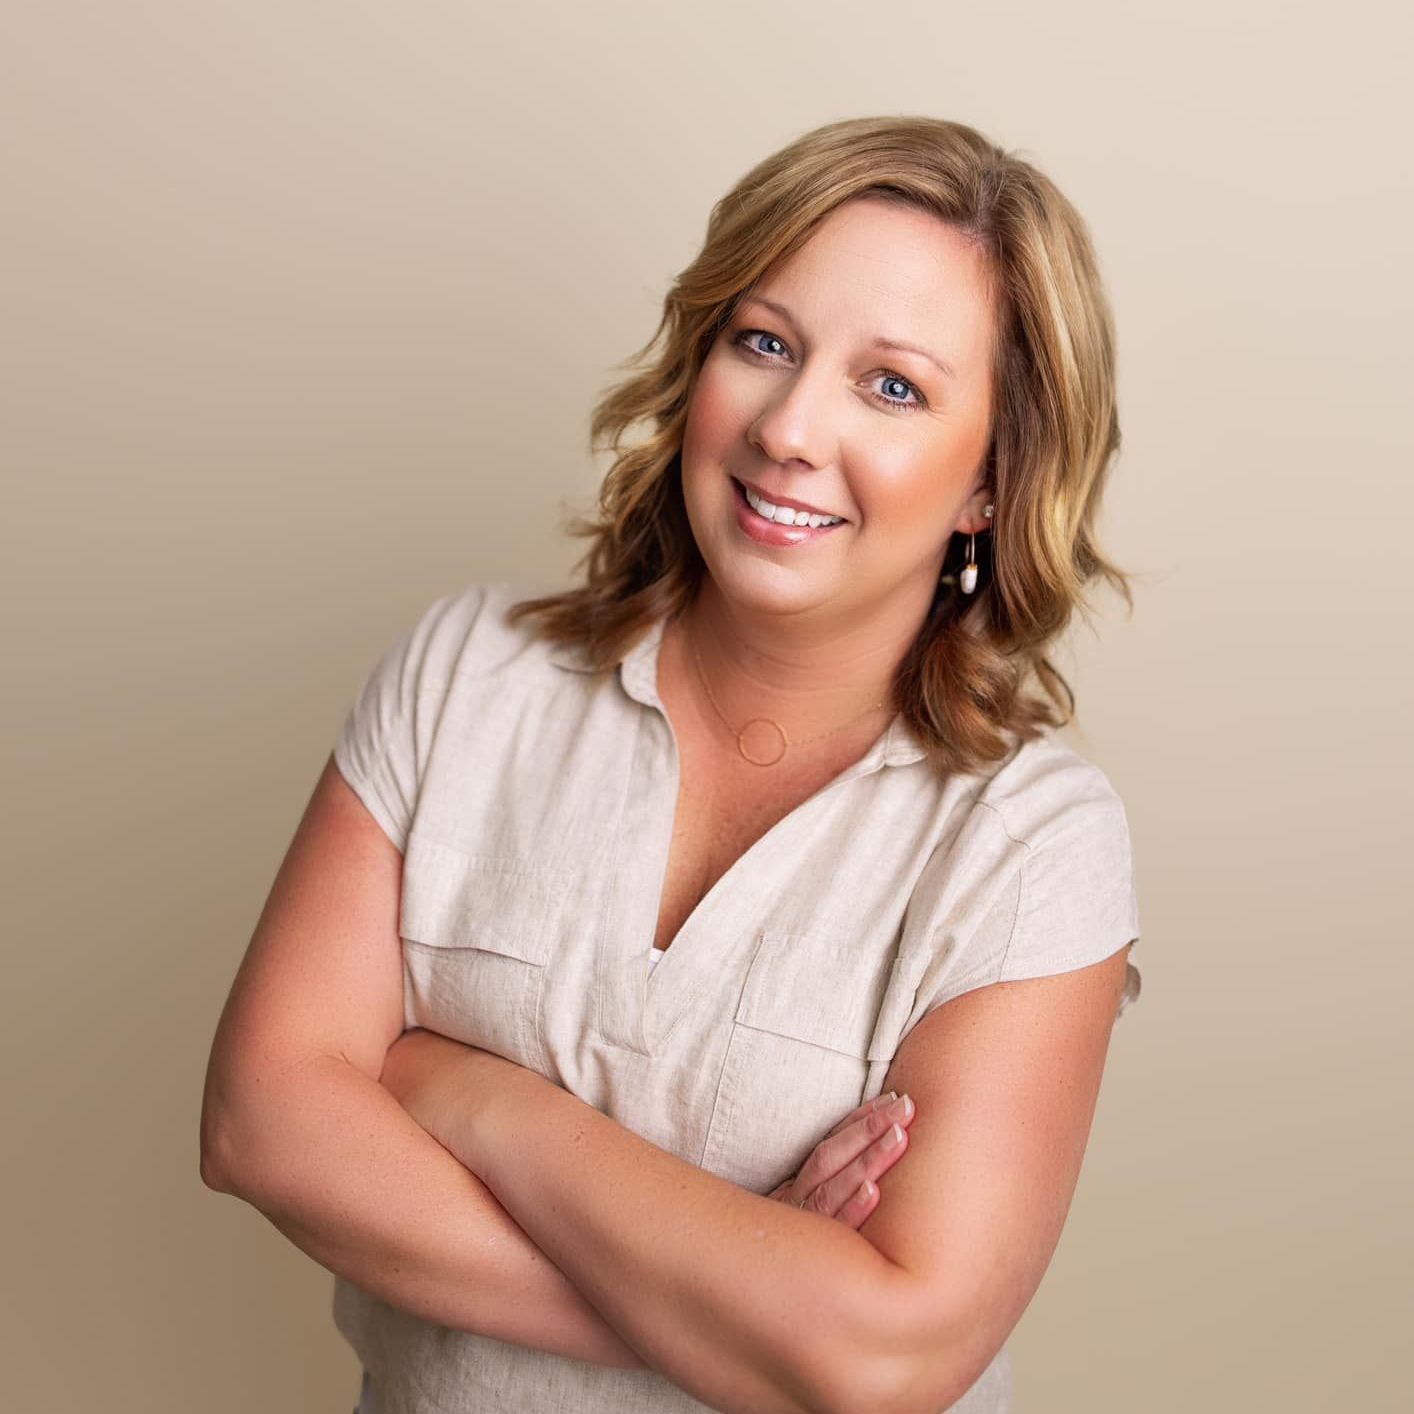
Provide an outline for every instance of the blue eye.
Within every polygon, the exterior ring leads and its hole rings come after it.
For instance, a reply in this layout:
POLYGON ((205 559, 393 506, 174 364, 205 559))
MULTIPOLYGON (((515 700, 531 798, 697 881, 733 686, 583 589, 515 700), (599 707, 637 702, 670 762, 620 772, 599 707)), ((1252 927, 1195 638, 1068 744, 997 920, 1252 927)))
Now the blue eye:
MULTIPOLYGON (((784 347, 780 339, 761 330, 745 330, 737 335, 735 342, 744 346, 749 339, 756 335, 761 335, 771 341, 784 347)), ((750 351, 759 355, 761 351, 759 348, 751 348, 750 351)))
POLYGON ((906 381, 891 374, 886 373, 882 375, 887 383, 893 384, 904 390, 897 396, 902 397, 906 397, 909 391, 914 391, 911 384, 906 381))
MULTIPOLYGON (((889 370, 882 370, 873 376, 904 390, 904 396, 911 392, 918 401, 911 402, 892 396, 881 396, 876 393, 869 394, 872 399, 885 407, 906 411, 918 411, 927 407, 927 403, 921 391, 912 383, 889 370)), ((764 362, 776 361, 772 355, 765 353, 749 342, 758 336, 783 348, 787 347, 779 337, 759 329, 745 329, 734 335, 731 342, 758 360, 764 362)))

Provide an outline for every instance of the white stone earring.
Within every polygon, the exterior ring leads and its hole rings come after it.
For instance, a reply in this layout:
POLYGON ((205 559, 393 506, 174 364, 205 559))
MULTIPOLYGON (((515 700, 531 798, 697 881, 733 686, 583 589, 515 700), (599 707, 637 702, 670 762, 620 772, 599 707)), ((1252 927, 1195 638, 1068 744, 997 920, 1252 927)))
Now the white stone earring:
MULTIPOLYGON (((968 560, 961 572, 959 584, 962 593, 971 594, 975 591, 978 575, 978 567, 975 561, 975 535, 969 532, 969 545, 968 560)), ((993 504, 988 504, 984 509, 984 515, 990 519, 993 513, 993 504)))

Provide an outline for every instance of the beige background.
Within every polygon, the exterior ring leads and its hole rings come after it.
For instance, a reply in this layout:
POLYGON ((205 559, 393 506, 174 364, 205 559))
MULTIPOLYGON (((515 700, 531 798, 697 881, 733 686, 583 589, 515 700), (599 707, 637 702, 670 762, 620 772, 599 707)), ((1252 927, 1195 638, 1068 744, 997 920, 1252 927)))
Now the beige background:
POLYGON ((3 531, 8 948, 1 1407, 17 1411, 346 1411, 358 1372, 327 1311, 332 1279, 246 1206, 200 1185, 196 1129, 203 1067, 217 1014, 278 862, 355 687, 388 640, 435 597, 474 579, 562 577, 579 549, 559 531, 603 471, 584 450, 588 404, 653 327, 665 283, 699 246, 709 205, 748 165, 810 125, 867 112, 924 112, 963 119, 1038 160, 1089 218, 1118 312, 1125 446, 1103 527, 1109 551, 1144 574, 1132 620, 1116 604, 1072 654, 1087 749, 1127 798, 1140 874, 1144 1000, 1120 1023, 1081 1185, 1054 1265, 1015 1337, 1021 1411, 1395 1410, 1408 1394, 1395 1360, 1410 1275, 1407 524, 1410 514, 1407 36, 1375 5, 949 6, 933 3, 661 4, 11 3, 0 14, 3 531))

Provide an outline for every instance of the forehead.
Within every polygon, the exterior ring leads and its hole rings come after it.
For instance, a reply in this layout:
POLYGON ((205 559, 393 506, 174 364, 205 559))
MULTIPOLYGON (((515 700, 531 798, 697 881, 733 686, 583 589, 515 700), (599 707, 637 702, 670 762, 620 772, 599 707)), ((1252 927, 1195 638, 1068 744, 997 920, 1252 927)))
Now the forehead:
POLYGON ((987 257, 975 241, 928 211, 861 197, 838 207, 820 223, 803 246, 763 275, 746 297, 757 295, 789 306, 811 337, 841 337, 866 342, 876 337, 921 343, 958 368, 960 374, 986 367, 991 347, 993 307, 987 257))

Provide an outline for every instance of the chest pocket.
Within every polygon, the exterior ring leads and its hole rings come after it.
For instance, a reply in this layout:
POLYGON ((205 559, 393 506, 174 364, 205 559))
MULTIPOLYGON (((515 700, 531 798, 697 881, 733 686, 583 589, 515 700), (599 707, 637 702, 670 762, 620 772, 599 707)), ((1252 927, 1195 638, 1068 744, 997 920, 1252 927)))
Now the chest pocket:
POLYGON ((545 1073, 539 1014, 546 966, 572 903, 567 872, 526 859, 465 854, 428 839, 412 836, 404 859, 400 930, 403 941, 405 1025, 422 1027, 545 1073))
POLYGON ((764 931, 739 996, 700 1166, 758 1193, 766 1193, 797 1171, 829 1128, 866 1098, 878 1093, 895 1049, 893 1042, 913 996, 903 969, 890 948, 871 957, 851 938, 764 931))

